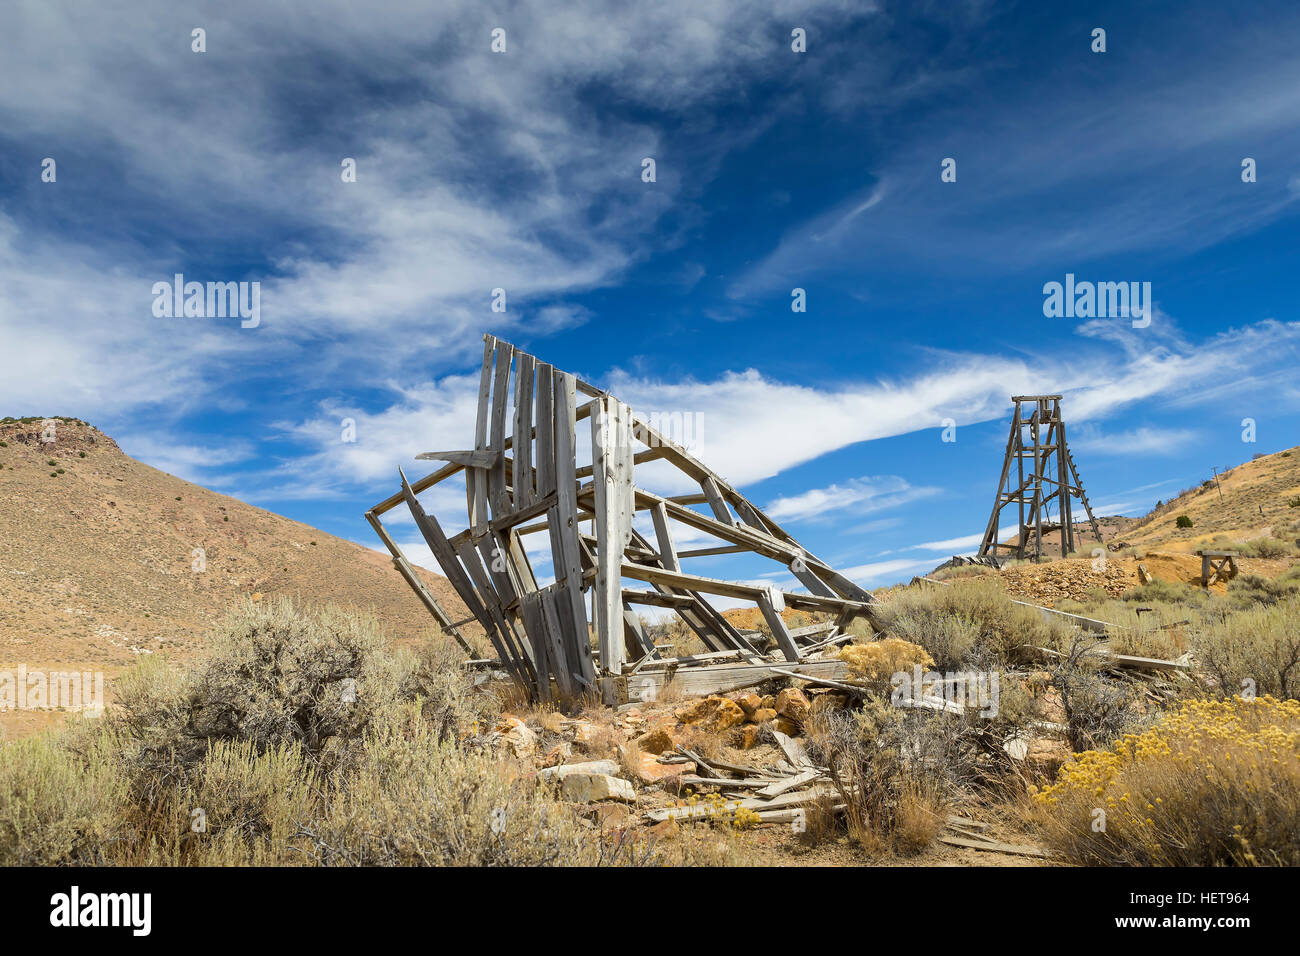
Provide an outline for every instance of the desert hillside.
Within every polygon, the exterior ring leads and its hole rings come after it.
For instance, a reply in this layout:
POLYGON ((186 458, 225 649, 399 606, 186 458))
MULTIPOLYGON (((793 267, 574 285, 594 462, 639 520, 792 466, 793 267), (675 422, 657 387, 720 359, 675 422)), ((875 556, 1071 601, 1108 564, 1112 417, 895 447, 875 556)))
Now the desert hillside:
POLYGON ((1292 539, 1296 537, 1295 524, 1300 518, 1300 451, 1299 447, 1257 457, 1220 474, 1217 479, 1210 475, 1201 483, 1187 490, 1123 532, 1123 541, 1136 547, 1158 546, 1168 550, 1190 552, 1209 545, 1217 535, 1243 542, 1265 537, 1292 539), (1179 528, 1176 521, 1183 514, 1192 520, 1191 528, 1179 528))
MULTIPOLYGON (((429 616, 384 555, 149 467, 125 455, 111 438, 81 421, 58 419, 52 443, 43 442, 40 420, 0 422, 0 668, 100 669, 110 676, 139 654, 166 651, 170 657, 186 657, 202 648, 212 626, 239 596, 292 596, 311 606, 333 603, 371 610, 389 635, 416 637, 431 625, 429 616)), ((427 573, 426 581, 451 614, 462 608, 443 578, 427 573)))

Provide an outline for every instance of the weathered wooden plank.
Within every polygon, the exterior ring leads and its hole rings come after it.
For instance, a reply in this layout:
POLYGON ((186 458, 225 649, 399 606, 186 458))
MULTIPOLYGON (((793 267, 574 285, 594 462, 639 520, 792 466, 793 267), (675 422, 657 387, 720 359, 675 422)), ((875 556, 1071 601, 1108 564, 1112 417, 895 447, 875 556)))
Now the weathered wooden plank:
POLYGON ((650 509, 658 546, 659 560, 665 569, 676 572, 681 570, 669 522, 665 503, 659 501, 650 509))
POLYGON ((595 686, 595 670, 588 633, 586 612, 582 598, 582 562, 579 538, 575 449, 576 428, 575 381, 574 376, 556 370, 553 383, 555 469, 557 504, 547 515, 556 577, 563 588, 563 598, 557 597, 555 605, 566 641, 567 659, 571 672, 589 687, 595 686))
MULTIPOLYGON (((656 568, 625 561, 622 568, 622 576, 681 589, 696 591, 757 602, 759 596, 769 593, 767 588, 756 585, 714 579, 656 568)), ((815 611, 834 611, 846 608, 866 610, 870 608, 869 604, 842 598, 828 598, 785 592, 780 592, 788 606, 815 611)))
POLYGON ((516 361, 515 386, 515 418, 512 447, 513 457, 512 483, 516 508, 525 508, 534 501, 535 491, 532 460, 533 409, 535 358, 530 354, 519 351, 516 361))
POLYGON ((510 512, 493 517, 489 523, 489 527, 494 531, 506 531, 547 512, 558 500, 557 494, 553 492, 547 496, 534 500, 526 506, 522 506, 510 512))
POLYGON ((798 580, 814 595, 826 597, 832 597, 836 596, 834 591, 812 572, 808 567, 804 558, 798 557, 790 563, 789 568, 798 580))
MULTIPOLYGON (((784 809, 807 805, 828 796, 838 796, 838 792, 832 786, 824 785, 811 787, 805 790, 791 793, 786 793, 768 800, 757 798, 748 798, 732 802, 732 807, 736 807, 760 811, 784 809)), ((657 822, 672 818, 680 821, 696 819, 705 819, 718 811, 707 805, 696 804, 691 806, 671 807, 647 811, 644 819, 657 822)))
POLYGON ((773 587, 758 596, 757 601, 760 610, 784 656, 787 660, 797 662, 801 657, 799 649, 786 624, 781 615, 785 605, 782 593, 773 587))
POLYGON ((592 420, 593 477, 597 546, 597 566, 594 616, 603 672, 616 674, 621 672, 625 657, 623 634, 620 572, 624 550, 631 540, 633 473, 630 409, 615 399, 606 398, 594 409, 592 420))
POLYGON ((749 687, 777 677, 773 670, 780 669, 790 671, 802 677, 806 675, 817 677, 839 678, 847 675, 847 667, 843 661, 833 660, 804 661, 797 664, 784 663, 778 664, 751 663, 680 667, 675 670, 644 669, 637 674, 637 680, 648 679, 656 681, 655 690, 656 694, 671 680, 675 680, 684 696, 704 696, 749 687))
POLYGON ((640 660, 657 657, 658 653, 652 641, 646 635, 638 617, 628 606, 623 607, 624 636, 629 660, 640 660))
POLYGON ((677 556, 680 559, 738 553, 748 553, 750 549, 740 545, 728 545, 708 548, 692 549, 680 552, 677 556))
POLYGON ((695 599, 688 595, 681 595, 656 591, 647 591, 624 589, 622 593, 623 599, 631 603, 666 608, 673 608, 692 607, 695 603, 695 599))
MULTIPOLYGON (((493 364, 497 341, 492 335, 484 335, 484 355, 481 371, 475 430, 475 450, 485 453, 488 449, 488 435, 493 364)), ((471 471, 466 474, 466 486, 470 528, 475 537, 485 533, 488 518, 487 491, 487 475, 483 472, 471 471)))
POLYGON ((469 610, 479 620, 505 668, 526 687, 531 683, 531 677, 523 667, 513 647, 508 644, 505 633, 498 631, 495 619, 490 615, 471 578, 466 572, 436 518, 424 511, 405 476, 399 469, 403 491, 416 524, 447 579, 469 610))
POLYGON ((478 468, 483 469, 490 468, 495 462, 496 455, 490 451, 470 450, 455 450, 451 451, 439 451, 419 453, 414 457, 418 460, 425 460, 444 461, 458 464, 466 468, 478 468))
POLYGON ((1016 845, 993 841, 960 836, 949 832, 941 832, 936 838, 939 842, 953 846, 998 853, 1043 858, 1051 855, 1043 848, 1025 845, 1016 845))
POLYGON ((536 440, 536 490, 538 497, 543 498, 556 492, 554 432, 555 427, 554 412, 554 369, 549 363, 538 363, 536 367, 536 390, 535 394, 536 440))
POLYGON ((822 770, 810 769, 769 784, 756 792, 756 796, 763 799, 770 799, 792 790, 797 789, 810 783, 823 776, 822 770))
POLYGON ((792 766, 801 772, 817 769, 810 760, 802 743, 778 730, 773 728, 771 732, 778 745, 792 766))
POLYGON ((527 681, 537 691, 535 671, 532 664, 531 649, 527 641, 520 641, 505 614, 501 598, 479 559, 480 555, 470 543, 462 543, 457 549, 457 556, 475 585, 489 616, 502 636, 503 640, 527 681))
MULTIPOLYGON (((496 592, 505 606, 513 605, 519 599, 520 589, 513 575, 506 544, 502 534, 490 533, 477 539, 474 543, 487 567, 496 592)), ((458 542, 453 542, 453 546, 457 546, 458 542)))
POLYGON ((490 449, 499 456, 488 474, 489 503, 493 514, 507 513, 513 509, 507 487, 505 464, 505 452, 507 408, 513 348, 509 343, 498 342, 493 387, 491 414, 490 449))
POLYGON ((534 664, 538 685, 539 698, 543 701, 551 700, 550 681, 551 675, 557 662, 552 659, 552 648, 546 630, 544 617, 541 610, 541 599, 538 591, 523 595, 520 609, 524 630, 532 647, 534 664))
POLYGON ((559 602, 567 598, 567 594, 556 584, 538 592, 542 597, 540 606, 552 651, 552 673, 562 695, 567 698, 574 697, 583 681, 569 649, 576 643, 566 632, 563 621, 567 620, 558 613, 559 602))
MULTIPOLYGON (((391 554, 396 568, 429 611, 442 629, 453 637, 465 652, 473 656, 475 651, 460 631, 460 626, 468 621, 454 622, 427 588, 394 540, 390 536, 377 515, 369 511, 365 516, 391 554)), ((475 616, 469 620, 478 620, 475 616)))
POLYGON ((737 522, 723 499, 716 480, 712 475, 707 475, 701 481, 702 490, 710 507, 718 521, 724 524, 734 526, 737 522))

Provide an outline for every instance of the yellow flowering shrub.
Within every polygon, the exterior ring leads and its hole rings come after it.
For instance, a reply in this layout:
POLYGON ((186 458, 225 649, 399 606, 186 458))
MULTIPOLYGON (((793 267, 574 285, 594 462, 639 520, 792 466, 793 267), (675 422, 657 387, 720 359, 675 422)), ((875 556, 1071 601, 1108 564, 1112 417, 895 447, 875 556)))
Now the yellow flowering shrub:
POLYGON ((911 674, 915 665, 919 665, 924 671, 934 667, 934 661, 924 648, 916 644, 896 638, 887 638, 878 641, 844 646, 838 655, 847 665, 850 677, 862 680, 877 681, 888 680, 893 674, 901 672, 911 674))
POLYGON ((1054 785, 1033 794, 1034 814, 1050 846, 1071 862, 1099 865, 1300 865, 1300 701, 1264 697, 1250 700, 1237 697, 1224 700, 1191 700, 1170 712, 1143 733, 1127 735, 1107 751, 1083 751, 1062 766, 1054 785))

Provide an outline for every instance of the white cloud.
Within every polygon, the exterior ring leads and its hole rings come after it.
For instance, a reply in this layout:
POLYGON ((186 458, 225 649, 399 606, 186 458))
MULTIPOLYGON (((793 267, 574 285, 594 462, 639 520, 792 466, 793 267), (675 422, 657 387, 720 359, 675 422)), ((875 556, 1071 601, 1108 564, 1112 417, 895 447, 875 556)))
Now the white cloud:
POLYGON ((843 512, 862 515, 890 508, 940 492, 938 488, 914 487, 898 476, 866 476, 831 485, 825 488, 811 489, 801 494, 779 498, 767 505, 763 510, 776 521, 840 520, 843 512))
POLYGON ((1191 429, 1144 427, 1120 432, 1103 433, 1098 429, 1089 429, 1075 436, 1067 435, 1068 442, 1073 449, 1086 451, 1092 455, 1155 455, 1166 454, 1191 446, 1199 436, 1197 432, 1191 429))
POLYGON ((924 550, 952 554, 959 554, 974 548, 982 542, 983 532, 943 540, 933 541, 910 546, 906 550, 924 550))
MULTIPOLYGON (((233 1, 206 15, 208 53, 190 52, 190 22, 163 0, 144 0, 133 7, 130 30, 113 9, 54 1, 25 4, 0 33, 0 105, 9 139, 93 158, 118 187, 59 208, 57 236, 30 225, 0 216, 0 331, 25 347, 0 357, 0 401, 10 412, 123 415, 148 407, 172 420, 197 407, 239 403, 239 388, 262 375, 284 386, 364 382, 387 373, 408 381, 459 366, 475 354, 481 328, 518 337, 543 336, 585 321, 588 314, 562 297, 612 281, 644 252, 642 238, 670 208, 680 227, 693 219, 692 202, 731 147, 757 135, 762 123, 721 127, 699 154, 666 156, 657 122, 629 119, 632 109, 596 116, 573 92, 597 84, 627 106, 722 104, 789 65, 767 11, 748 1, 669 0, 645 6, 588 2, 561 10, 508 2, 487 21, 478 2, 392 2, 371 10, 343 0, 318 0, 307 18, 283 5, 233 1), (192 279, 262 281, 262 326, 249 331, 213 320, 159 320, 150 315, 150 285, 178 270, 192 279), (196 258, 234 247, 254 275, 197 275, 196 258), (661 159, 655 189, 634 188, 645 155, 661 159), (509 53, 491 54, 489 29, 498 22, 508 25, 509 53), (508 312, 489 311, 490 289, 507 289, 508 312), (342 157, 357 159, 357 182, 340 182, 342 157)), ((827 29, 871 9, 830 0, 799 8, 800 17, 827 29)), ((39 187, 52 208, 77 189, 77 165, 64 160, 57 183, 39 187)))

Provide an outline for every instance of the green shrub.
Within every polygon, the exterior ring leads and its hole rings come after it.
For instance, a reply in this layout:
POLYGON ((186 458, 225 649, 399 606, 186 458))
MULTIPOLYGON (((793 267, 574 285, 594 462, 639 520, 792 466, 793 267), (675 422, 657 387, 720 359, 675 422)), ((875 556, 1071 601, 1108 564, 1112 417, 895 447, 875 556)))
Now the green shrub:
POLYGON ((951 670, 962 666, 991 669, 1004 665, 1024 663, 1037 658, 1036 647, 1056 647, 1066 639, 1070 627, 1055 619, 1047 620, 1035 609, 1014 603, 996 581, 972 579, 956 581, 951 586, 901 589, 885 606, 883 615, 885 628, 891 635, 919 644, 929 652, 940 670, 951 670))
POLYGON ((1189 528, 1193 527, 1193 521, 1188 515, 1184 514, 1177 517, 1176 522, 1176 526, 1179 528, 1189 528))
POLYGON ((114 700, 105 718, 75 722, 62 732, 0 746, 0 865, 713 865, 745 862, 745 855, 724 838, 638 843, 588 828, 565 801, 515 760, 483 750, 469 728, 498 709, 496 701, 473 689, 456 651, 444 640, 418 653, 389 651, 370 620, 334 610, 304 615, 288 603, 244 604, 227 619, 211 656, 182 674, 151 655, 115 683, 114 700))
POLYGON ((1220 696, 1235 696, 1249 689, 1261 696, 1267 694, 1282 698, 1300 698, 1300 603, 1293 600, 1266 606, 1258 606, 1232 614, 1208 615, 1191 638, 1193 653, 1211 678, 1213 691, 1220 696))
POLYGON ((1247 542, 1240 546, 1240 553, 1246 556, 1264 558, 1274 558, 1292 555, 1297 551, 1292 543, 1273 537, 1262 537, 1247 542))
POLYGON ((107 759, 105 748, 99 744, 80 754, 59 744, 55 735, 49 732, 0 746, 0 866, 101 865, 114 851, 117 810, 123 801, 125 787, 107 759))

